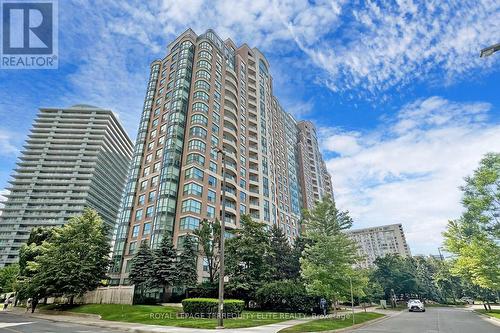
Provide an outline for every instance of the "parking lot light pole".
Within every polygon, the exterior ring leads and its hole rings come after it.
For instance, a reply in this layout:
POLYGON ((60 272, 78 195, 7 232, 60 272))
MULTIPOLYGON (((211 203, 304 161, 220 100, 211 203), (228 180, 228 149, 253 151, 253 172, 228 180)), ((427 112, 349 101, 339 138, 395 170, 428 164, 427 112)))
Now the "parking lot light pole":
POLYGON ((219 261, 219 279, 218 320, 218 324, 217 328, 221 329, 224 328, 223 316, 224 288, 224 276, 225 272, 224 259, 224 249, 225 227, 225 212, 226 190, 226 154, 223 149, 218 147, 214 147, 218 154, 220 153, 222 157, 222 186, 221 209, 221 220, 220 225, 221 229, 220 234, 219 261))

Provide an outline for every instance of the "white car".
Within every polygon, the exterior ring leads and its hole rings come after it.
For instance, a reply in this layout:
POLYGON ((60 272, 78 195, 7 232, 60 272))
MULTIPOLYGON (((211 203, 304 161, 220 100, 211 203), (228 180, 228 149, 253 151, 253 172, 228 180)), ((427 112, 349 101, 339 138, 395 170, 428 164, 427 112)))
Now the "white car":
POLYGON ((407 305, 409 312, 418 311, 425 312, 425 308, 423 303, 420 300, 416 299, 412 299, 408 301, 407 305))

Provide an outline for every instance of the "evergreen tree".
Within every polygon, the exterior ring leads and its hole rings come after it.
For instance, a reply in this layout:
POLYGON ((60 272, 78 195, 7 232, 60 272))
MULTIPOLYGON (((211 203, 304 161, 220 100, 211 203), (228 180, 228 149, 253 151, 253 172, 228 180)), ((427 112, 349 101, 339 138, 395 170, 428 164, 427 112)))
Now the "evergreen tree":
POLYGON ((229 282, 227 288, 228 294, 232 297, 243 299, 247 301, 251 299, 258 288, 264 283, 269 280, 270 275, 270 269, 268 256, 270 252, 269 241, 269 233, 266 229, 265 224, 253 221, 248 215, 244 215, 241 219, 241 228, 235 232, 235 237, 226 240, 226 272, 229 277, 229 282))
POLYGON ((197 254, 198 254, 196 249, 197 245, 194 241, 192 236, 188 234, 184 238, 180 255, 178 256, 177 269, 177 281, 176 285, 181 286, 187 288, 196 286, 197 280, 197 254))
POLYGON ((270 249, 268 257, 268 262, 271 272, 270 278, 272 281, 297 278, 298 267, 299 263, 294 261, 293 251, 283 230, 276 225, 272 225, 270 237, 270 249))
POLYGON ((153 279, 156 286, 162 287, 165 295, 166 289, 173 286, 177 280, 177 267, 176 263, 177 259, 177 254, 174 248, 170 234, 166 232, 163 235, 158 248, 153 251, 153 279))
POLYGON ((358 260, 356 244, 342 230, 349 228, 353 223, 347 212, 338 211, 333 200, 327 197, 322 201, 317 203, 313 210, 304 212, 305 235, 307 242, 301 260, 301 273, 305 283, 307 291, 313 294, 330 298, 336 305, 338 300, 347 298, 350 294, 350 278, 357 295, 363 296, 363 289, 368 280, 352 267, 358 260))
POLYGON ((143 295, 145 290, 152 286, 153 278, 153 255, 148 243, 146 240, 143 240, 140 245, 136 254, 131 260, 131 266, 129 274, 129 278, 130 282, 136 286, 140 291, 141 295, 143 295))

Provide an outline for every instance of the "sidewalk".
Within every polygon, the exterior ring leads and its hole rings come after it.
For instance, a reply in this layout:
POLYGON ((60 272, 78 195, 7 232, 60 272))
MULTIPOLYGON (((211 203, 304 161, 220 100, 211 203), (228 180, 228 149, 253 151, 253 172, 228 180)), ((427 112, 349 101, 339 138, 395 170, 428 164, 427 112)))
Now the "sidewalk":
MULTIPOLYGON (((50 314, 37 312, 33 314, 25 312, 25 308, 14 308, 8 312, 28 319, 35 318, 57 322, 65 322, 75 324, 94 326, 123 332, 146 333, 276 333, 285 328, 309 321, 315 318, 308 318, 296 319, 273 324, 246 328, 224 329, 205 329, 189 328, 155 325, 150 325, 101 320, 98 315, 82 314, 69 313, 65 314, 50 314)), ((367 308, 367 312, 375 312, 383 314, 388 318, 398 314, 400 311, 390 311, 371 308, 367 308)), ((355 309, 355 313, 363 312, 363 309, 355 309)))

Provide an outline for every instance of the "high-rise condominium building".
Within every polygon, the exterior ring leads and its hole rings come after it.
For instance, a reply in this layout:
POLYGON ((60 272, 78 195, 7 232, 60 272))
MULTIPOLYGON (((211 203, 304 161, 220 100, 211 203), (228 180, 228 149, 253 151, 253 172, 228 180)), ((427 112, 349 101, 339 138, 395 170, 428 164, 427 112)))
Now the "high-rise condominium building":
POLYGON ((10 189, 0 220, 0 267, 17 261, 19 248, 28 239, 31 228, 39 226, 61 226, 72 216, 81 213, 86 206, 96 209, 106 223, 112 228, 116 221, 120 200, 132 154, 132 143, 116 118, 111 111, 84 105, 76 105, 67 109, 49 108, 40 109, 27 140, 14 173, 10 189))
POLYGON ((316 130, 314 124, 309 121, 301 121, 298 123, 299 135, 298 146, 301 175, 300 179, 301 183, 303 205, 308 209, 312 208, 316 202, 327 196, 333 197, 333 187, 331 177, 327 170, 326 165, 323 159, 319 148, 316 130))
MULTIPOLYGON (((250 214, 252 218, 270 225, 279 225, 291 240, 298 235, 302 201, 300 185, 302 174, 298 145, 301 128, 292 116, 284 111, 274 96, 268 62, 261 52, 244 44, 238 48, 230 39, 223 41, 211 30, 197 36, 190 28, 169 45, 166 56, 152 63, 143 111, 133 158, 115 237, 113 276, 112 283, 126 283, 131 260, 141 241, 147 240, 154 249, 166 231, 171 233, 175 244, 181 244, 184 236, 198 227, 202 219, 222 218, 221 207, 225 206, 225 221, 227 229, 238 228, 241 214, 250 214), (223 155, 226 163, 226 201, 221 203, 223 155)), ((199 260, 199 271, 203 272, 203 263, 199 260)), ((309 173, 311 168, 303 171, 309 173)))
POLYGON ((364 260, 359 265, 364 268, 372 267, 376 258, 384 256, 388 254, 398 254, 402 256, 411 256, 410 250, 406 240, 402 225, 400 224, 393 224, 387 225, 354 230, 349 230, 348 233, 351 237, 359 246, 359 254, 363 256, 364 260))

